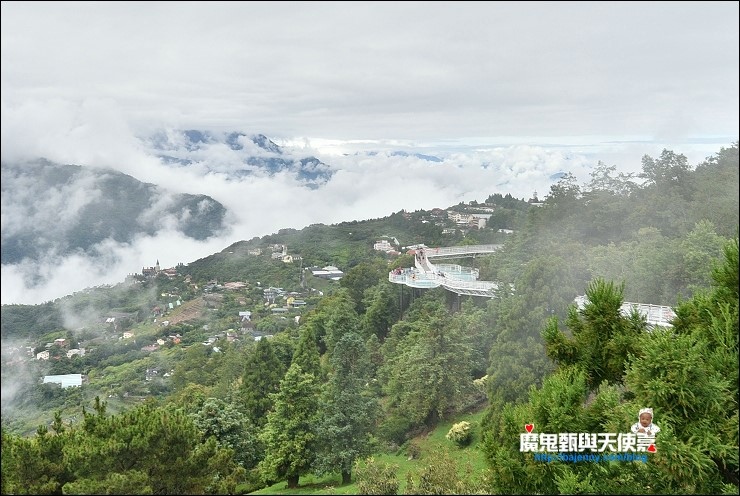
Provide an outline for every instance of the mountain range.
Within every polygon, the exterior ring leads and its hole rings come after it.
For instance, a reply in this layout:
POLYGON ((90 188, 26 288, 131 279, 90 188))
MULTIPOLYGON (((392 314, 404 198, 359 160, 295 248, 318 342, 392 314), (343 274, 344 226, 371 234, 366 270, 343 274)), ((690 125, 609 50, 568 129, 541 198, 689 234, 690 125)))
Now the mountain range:
MULTIPOLYGON (((224 230, 227 208, 209 195, 174 193, 158 185, 140 181, 131 176, 112 169, 57 163, 41 158, 33 161, 2 164, 2 264, 16 264, 25 261, 33 262, 48 257, 61 257, 76 254, 94 257, 103 255, 105 243, 127 244, 142 236, 154 236, 164 227, 171 228, 194 240, 204 240, 224 230)), ((256 175, 292 174, 308 188, 315 189, 330 179, 333 173, 330 167, 314 157, 294 157, 262 134, 248 135, 239 132, 219 133, 195 130, 159 131, 141 140, 153 155, 172 168, 205 166, 212 172, 223 172, 224 162, 230 165, 225 170, 228 177, 235 180, 256 175), (198 161, 200 151, 219 147, 225 148, 240 156, 235 167, 233 162, 198 161)))
POLYGON ((169 132, 161 131, 150 136, 141 138, 153 155, 161 159, 163 163, 176 167, 187 167, 202 165, 206 167, 206 172, 221 172, 234 179, 240 179, 248 176, 261 174, 272 175, 283 172, 292 174, 308 188, 315 189, 329 180, 333 174, 332 168, 315 157, 311 156, 306 157, 294 156, 262 134, 249 135, 239 132, 227 132, 219 133, 211 131, 191 130, 178 130, 169 132), (218 162, 198 160, 204 158, 199 152, 212 152, 220 150, 225 156, 225 160, 218 162))
POLYGON ((2 262, 5 302, 40 302, 86 287, 113 282, 159 258, 170 266, 206 255, 234 241, 272 232, 279 228, 382 217, 403 209, 444 207, 498 192, 544 190, 568 171, 583 174, 590 166, 589 161, 536 150, 492 150, 472 154, 416 153, 396 149, 331 155, 310 147, 280 145, 263 134, 251 134, 234 130, 164 129, 136 136, 133 147, 100 163, 83 157, 72 162, 39 158, 2 161, 2 262))

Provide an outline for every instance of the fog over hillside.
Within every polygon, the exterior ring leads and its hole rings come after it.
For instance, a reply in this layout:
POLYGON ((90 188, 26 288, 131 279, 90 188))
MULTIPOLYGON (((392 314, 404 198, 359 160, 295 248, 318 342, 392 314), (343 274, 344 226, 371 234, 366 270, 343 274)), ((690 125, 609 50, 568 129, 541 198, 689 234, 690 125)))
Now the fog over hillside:
MULTIPOLYGON (((2 265, 2 303, 41 303, 94 285, 119 283, 125 276, 159 260, 163 268, 190 262, 218 251, 236 241, 269 234, 286 227, 301 228, 314 223, 333 223, 382 217, 401 210, 446 208, 462 202, 482 201, 495 192, 526 200, 536 194, 543 199, 564 172, 572 173, 584 184, 600 154, 574 151, 571 147, 520 145, 450 150, 429 147, 377 144, 377 150, 358 147, 351 153, 335 154, 331 147, 315 148, 305 142, 299 147, 289 140, 279 145, 267 138, 273 149, 267 150, 242 137, 261 135, 239 133, 241 146, 229 146, 225 139, 233 133, 210 132, 208 140, 187 138, 193 135, 181 130, 166 130, 168 143, 153 145, 152 135, 131 138, 132 146, 127 150, 104 140, 94 152, 84 144, 97 143, 93 135, 74 149, 55 154, 50 148, 45 155, 59 162, 112 167, 173 193, 209 196, 227 208, 223 230, 214 229, 207 238, 196 239, 179 229, 174 219, 150 214, 146 228, 130 239, 104 238, 86 252, 60 253, 52 246, 35 259, 2 265)), ((102 195, 93 183, 80 182, 68 185, 66 190, 36 194, 37 211, 52 224, 58 238, 67 235, 66 229, 82 230, 72 222, 81 207, 102 195)), ((30 222, 38 223, 17 202, 18 194, 3 194, 3 237, 15 226, 30 222)), ((639 158, 633 157, 624 171, 639 171, 639 158)), ((35 238, 27 249, 40 250, 43 237, 35 238)))
MULTIPOLYGON (((417 156, 406 150, 359 151, 342 155, 328 154, 321 150, 281 146, 279 155, 251 146, 233 150, 221 138, 194 146, 183 131, 170 130, 167 148, 153 147, 150 137, 134 141, 138 145, 118 160, 113 156, 100 160, 99 165, 114 167, 134 177, 174 193, 208 195, 226 207, 225 229, 203 240, 187 236, 164 216, 150 215, 143 230, 127 241, 113 236, 100 240, 88 252, 60 253, 54 245, 42 246, 46 237, 26 238, 28 251, 40 252, 38 258, 3 264, 3 303, 41 303, 90 286, 121 281, 125 276, 159 260, 163 268, 189 262, 219 251, 233 242, 272 233, 284 227, 301 228, 314 223, 332 223, 382 217, 398 211, 449 207, 463 201, 482 200, 494 192, 509 193, 521 199, 544 193, 563 171, 586 177, 591 164, 589 157, 541 147, 523 146, 440 153, 417 156), (269 169, 270 162, 255 162, 255 157, 265 160, 277 157, 292 167, 269 169), (308 157, 321 157, 303 166, 300 161, 308 157), (321 174, 314 173, 320 165, 321 174)), ((42 192, 29 189, 23 197, 23 202, 36 202, 37 221, 21 205, 18 193, 3 193, 3 237, 15 232, 12 226, 27 226, 29 221, 54 239, 64 238, 71 231, 85 231, 74 222, 83 208, 104 195, 94 183, 80 180, 59 190, 42 192), (44 228, 43 218, 52 223, 44 228)), ((59 163, 90 163, 83 155, 46 154, 59 163)))

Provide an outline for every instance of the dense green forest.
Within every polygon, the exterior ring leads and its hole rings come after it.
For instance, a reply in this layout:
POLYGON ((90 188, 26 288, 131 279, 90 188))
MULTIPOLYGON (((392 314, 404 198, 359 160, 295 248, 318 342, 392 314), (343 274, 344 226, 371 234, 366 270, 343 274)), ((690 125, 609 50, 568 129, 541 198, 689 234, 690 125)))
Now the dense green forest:
MULTIPOLYGON (((133 277, 114 287, 88 290, 40 305, 3 305, 2 494, 245 494, 281 481, 294 491, 308 475, 336 475, 339 487, 355 482, 364 494, 395 494, 399 489, 393 467, 374 462, 374 455, 403 452, 414 458, 412 439, 466 412, 485 410, 479 429, 486 468, 478 475, 431 470, 445 465, 444 452, 405 484, 406 494, 738 494, 738 472, 738 143, 692 167, 684 156, 665 149, 658 158, 643 156, 641 174, 616 174, 616 167, 598 163, 585 185, 566 175, 553 185, 539 205, 499 194, 446 208, 458 212, 493 211, 483 230, 450 225, 443 210, 396 213, 386 218, 281 230, 269 236, 237 242, 220 252, 177 268, 177 276, 133 277), (422 290, 389 283, 388 271, 414 265, 414 255, 378 252, 372 245, 383 236, 405 245, 503 244, 494 254, 452 261, 480 270, 480 280, 495 281, 500 289, 494 298, 460 296, 440 288, 422 290), (642 461, 544 461, 522 447, 527 424, 542 443, 549 436, 629 433, 643 407, 652 408, 660 432, 642 461), (668 327, 651 326, 641 314, 621 312, 624 301, 671 306, 676 316, 668 327), (80 388, 39 383, 42 375, 80 373, 87 378, 80 388), (338 266, 345 274, 338 282, 313 277, 308 267, 338 266), (48 350, 50 360, 20 359, 27 347, 33 356, 48 350), (283 250, 294 256, 291 264, 271 255, 283 250), (86 348, 86 354, 66 356, 70 348, 86 348), (587 296, 583 308, 573 303, 579 295, 587 296)), ((450 451, 465 445, 470 435, 462 422, 449 431, 450 451)), ((559 452, 576 452, 561 441, 559 452)))

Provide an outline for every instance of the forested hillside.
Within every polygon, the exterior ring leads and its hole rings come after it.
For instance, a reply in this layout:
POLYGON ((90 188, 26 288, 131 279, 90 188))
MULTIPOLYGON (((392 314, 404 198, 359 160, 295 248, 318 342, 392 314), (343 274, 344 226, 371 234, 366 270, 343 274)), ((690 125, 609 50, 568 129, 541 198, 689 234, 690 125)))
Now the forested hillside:
MULTIPOLYGON (((484 420, 477 427, 487 465, 483 473, 452 475, 452 482, 421 470, 405 488, 409 494, 471 493, 508 494, 676 494, 738 493, 738 143, 693 166, 683 155, 666 150, 657 158, 644 156, 639 176, 616 174, 616 167, 600 163, 584 185, 565 175, 539 203, 498 195, 429 211, 399 212, 386 218, 281 230, 269 236, 238 242, 213 255, 177 268, 176 274, 138 275, 114 287, 91 290, 41 305, 2 306, 3 365, 2 494, 244 494, 282 481, 293 492, 307 475, 336 478, 336 491, 355 481, 366 494, 392 494, 399 489, 393 467, 376 463, 372 457, 393 452, 416 457, 411 439, 466 412, 485 408, 484 420), (450 261, 479 269, 479 279, 499 284, 495 298, 456 295, 441 289, 414 289, 389 282, 389 271, 415 265, 409 245, 449 246, 502 243, 495 253, 450 261), (577 452, 567 436, 629 433, 641 409, 650 407, 661 432, 636 461, 542 459, 523 447, 526 438, 545 447, 549 434, 557 440, 551 454, 577 452), (677 316, 668 327, 651 326, 642 315, 621 313, 624 301, 671 306, 677 316), (449 220, 449 212, 491 212, 485 227, 460 226, 449 220), (83 374, 83 386, 63 389, 39 380, 48 374, 83 374), (332 265, 344 272, 338 281, 320 278, 311 269, 332 265), (379 239, 398 240, 398 254, 372 249, 379 239), (573 303, 580 294, 587 297, 583 309, 573 303), (35 359, 48 350, 48 360, 35 359)), ((449 437, 449 450, 463 449, 469 436, 461 424, 449 437)))

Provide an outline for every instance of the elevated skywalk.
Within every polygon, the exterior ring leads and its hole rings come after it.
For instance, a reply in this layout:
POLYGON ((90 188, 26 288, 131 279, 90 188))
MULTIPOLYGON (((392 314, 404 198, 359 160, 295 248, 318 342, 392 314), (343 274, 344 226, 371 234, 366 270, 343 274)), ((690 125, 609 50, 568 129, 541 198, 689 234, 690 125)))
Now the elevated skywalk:
POLYGON ((488 281, 478 281, 478 270, 476 269, 453 264, 433 264, 429 259, 434 257, 440 259, 473 256, 477 254, 492 253, 503 245, 469 245, 467 246, 432 248, 422 246, 416 250, 414 268, 397 269, 389 273, 389 281, 393 283, 402 284, 415 288, 433 288, 441 286, 450 291, 463 295, 493 297, 497 287, 496 283, 488 281))
POLYGON ((426 272, 416 269, 402 269, 398 272, 391 271, 389 274, 389 281, 393 283, 404 284, 410 287, 427 289, 441 286, 450 291, 463 295, 494 297, 494 293, 497 288, 496 283, 485 281, 477 281, 473 276, 468 280, 462 274, 456 278, 448 272, 426 272))
MULTIPOLYGON (((477 281, 479 274, 478 269, 452 264, 434 264, 428 259, 433 258, 441 259, 465 257, 493 253, 504 245, 474 245, 432 248, 421 245, 415 248, 415 266, 411 268, 399 268, 389 273, 389 282, 406 285, 413 288, 429 289, 442 286, 446 290, 462 295, 482 296, 490 298, 494 297, 498 287, 496 283, 489 281, 477 281)), ((676 317, 672 307, 640 303, 624 302, 620 310, 624 316, 628 315, 635 309, 646 318, 647 323, 653 326, 672 327, 671 321, 676 317)), ((584 308, 586 301, 586 296, 578 296, 574 299, 579 309, 584 308)))
POLYGON ((444 259, 474 256, 478 254, 491 254, 504 246, 500 244, 488 244, 486 245, 473 245, 446 247, 426 248, 428 247, 423 248, 426 258, 435 258, 444 259))

